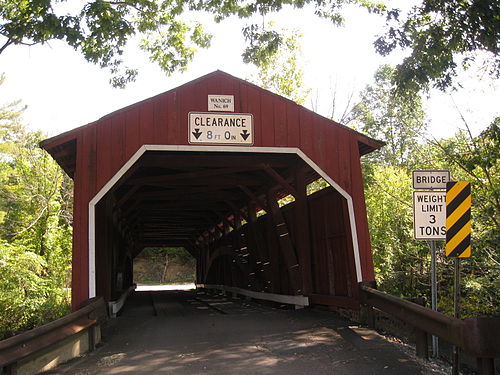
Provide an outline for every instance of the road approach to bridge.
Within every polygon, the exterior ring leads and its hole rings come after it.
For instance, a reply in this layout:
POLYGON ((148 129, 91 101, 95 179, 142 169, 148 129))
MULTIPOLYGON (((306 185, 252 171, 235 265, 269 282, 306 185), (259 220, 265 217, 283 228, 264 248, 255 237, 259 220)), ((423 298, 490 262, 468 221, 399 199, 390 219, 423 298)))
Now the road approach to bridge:
POLYGON ((104 331, 104 344, 94 352, 57 368, 46 374, 72 374, 76 375, 117 374, 233 375, 278 374, 295 375, 350 374, 386 374, 391 375, 430 374, 429 370, 423 368, 396 346, 373 331, 359 326, 340 317, 335 313, 313 309, 294 310, 262 305, 251 301, 235 300, 219 295, 209 295, 199 291, 159 291, 155 292, 135 292, 130 298, 121 314, 110 321, 104 331))

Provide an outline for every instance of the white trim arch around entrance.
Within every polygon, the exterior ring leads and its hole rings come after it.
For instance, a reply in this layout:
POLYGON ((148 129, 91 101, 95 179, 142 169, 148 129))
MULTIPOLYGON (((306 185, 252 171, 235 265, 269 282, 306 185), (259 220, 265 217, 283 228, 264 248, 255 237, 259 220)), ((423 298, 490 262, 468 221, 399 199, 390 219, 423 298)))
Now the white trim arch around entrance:
POLYGON ((146 151, 160 151, 173 152, 177 151, 188 152, 226 152, 249 153, 262 153, 295 154, 300 158, 314 170, 345 198, 347 202, 352 240, 357 281, 362 282, 362 274, 360 256, 353 202, 352 197, 343 189, 317 165, 306 155, 299 148, 275 147, 249 147, 227 146, 186 146, 164 145, 143 145, 137 151, 120 169, 100 190, 89 203, 89 235, 88 239, 89 243, 88 265, 89 269, 89 273, 88 298, 96 297, 96 281, 95 248, 96 233, 95 226, 95 206, 105 195, 146 151))

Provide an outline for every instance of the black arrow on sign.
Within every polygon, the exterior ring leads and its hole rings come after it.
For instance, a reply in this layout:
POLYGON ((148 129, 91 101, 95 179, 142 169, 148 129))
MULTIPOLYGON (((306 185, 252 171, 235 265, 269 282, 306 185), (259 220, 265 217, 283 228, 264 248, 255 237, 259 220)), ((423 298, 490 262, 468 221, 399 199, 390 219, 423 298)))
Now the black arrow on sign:
POLYGON ((245 141, 247 140, 247 139, 250 135, 251 134, 246 131, 248 130, 243 130, 242 134, 241 132, 240 134, 245 141))
POLYGON ((200 139, 198 138, 202 135, 202 131, 201 133, 197 127, 194 132, 191 133, 195 136, 196 139, 200 139))

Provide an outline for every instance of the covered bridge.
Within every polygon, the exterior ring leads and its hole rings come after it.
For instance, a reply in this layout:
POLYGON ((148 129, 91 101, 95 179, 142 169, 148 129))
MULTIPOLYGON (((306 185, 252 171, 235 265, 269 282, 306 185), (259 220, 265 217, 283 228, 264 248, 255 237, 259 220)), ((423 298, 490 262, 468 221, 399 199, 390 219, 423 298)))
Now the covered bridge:
POLYGON ((374 275, 361 173, 360 157, 381 147, 382 143, 323 117, 282 97, 219 70, 164 93, 114 112, 94 122, 46 140, 41 143, 74 181, 72 300, 74 308, 87 298, 100 295, 110 301, 115 300, 133 284, 133 259, 146 247, 185 247, 196 260, 198 283, 217 284, 270 293, 308 296, 310 303, 350 307, 357 307, 357 283, 374 281, 374 275), (306 194, 307 185, 321 177, 331 186, 312 194, 306 194), (287 195, 292 202, 282 206, 278 201, 287 195))

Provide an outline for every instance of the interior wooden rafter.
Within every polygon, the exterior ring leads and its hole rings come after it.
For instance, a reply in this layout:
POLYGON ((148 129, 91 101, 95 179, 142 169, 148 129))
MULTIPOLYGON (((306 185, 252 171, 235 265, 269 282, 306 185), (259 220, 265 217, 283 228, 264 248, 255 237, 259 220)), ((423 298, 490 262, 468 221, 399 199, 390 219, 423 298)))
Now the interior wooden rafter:
POLYGON ((155 246, 179 246, 192 247, 196 244, 213 241, 223 236, 227 231, 236 229, 240 225, 237 221, 243 219, 248 221, 261 209, 268 210, 268 191, 273 190, 277 199, 296 192, 293 182, 294 174, 298 168, 307 170, 307 178, 311 181, 317 178, 317 174, 303 163, 296 155, 278 154, 255 155, 235 154, 228 155, 197 153, 169 153, 147 152, 131 168, 112 189, 110 196, 115 203, 113 207, 113 214, 122 231, 129 234, 136 246, 142 247, 155 246))

